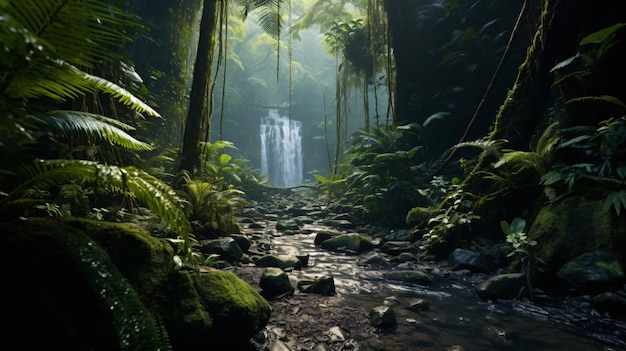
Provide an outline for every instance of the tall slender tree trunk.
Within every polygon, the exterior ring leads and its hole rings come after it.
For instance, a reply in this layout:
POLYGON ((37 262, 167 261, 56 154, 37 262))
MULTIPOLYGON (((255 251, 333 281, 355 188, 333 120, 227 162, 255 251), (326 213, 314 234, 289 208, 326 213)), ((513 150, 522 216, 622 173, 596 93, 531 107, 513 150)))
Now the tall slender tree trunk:
POLYGON ((195 174, 200 170, 202 162, 202 143, 209 141, 210 129, 210 121, 212 113, 213 98, 211 94, 211 77, 216 25, 217 21, 218 0, 204 0, 198 47, 194 69, 188 112, 183 139, 182 152, 182 158, 179 170, 195 174))

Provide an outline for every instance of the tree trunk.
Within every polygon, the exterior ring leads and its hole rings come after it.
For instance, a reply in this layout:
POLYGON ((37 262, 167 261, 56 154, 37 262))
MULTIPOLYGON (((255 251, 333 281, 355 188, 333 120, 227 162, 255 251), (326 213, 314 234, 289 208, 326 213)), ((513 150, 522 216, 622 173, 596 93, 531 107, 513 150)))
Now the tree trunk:
MULTIPOLYGON (((530 149, 531 140, 541 134, 550 121, 546 110, 554 94, 562 94, 564 91, 556 91, 553 87, 554 78, 551 69, 558 63, 578 53, 580 40, 588 34, 616 23, 624 21, 624 15, 608 0, 592 4, 582 0, 570 1, 548 0, 539 11, 540 16, 531 20, 538 24, 525 61, 519 68, 518 76, 495 120, 490 137, 491 140, 507 139, 506 149, 525 151, 530 149)), ((473 203, 471 211, 480 218, 472 221, 472 233, 465 227, 454 227, 437 232, 439 237, 444 239, 434 244, 439 252, 444 254, 464 240, 470 240, 478 233, 484 232, 486 227, 493 226, 492 231, 498 231, 497 224, 502 220, 509 220, 527 211, 532 215, 542 206, 541 187, 538 182, 531 189, 516 179, 512 178, 508 186, 504 188, 501 182, 494 181, 492 175, 499 173, 492 165, 502 156, 497 150, 489 150, 482 153, 478 164, 462 183, 462 190, 473 203)), ((428 231, 426 222, 419 218, 419 209, 412 210, 415 220, 414 232, 418 233, 428 231)), ((453 209, 455 198, 451 197, 439 204, 439 209, 453 209)), ((572 113, 566 113, 564 123, 568 124, 572 117, 572 113)), ((581 96, 575 94, 561 97, 565 99, 581 96)), ((604 86, 613 83, 597 82, 604 86)), ((581 83, 587 85, 595 83, 590 81, 581 83)), ((511 176, 522 176, 512 172, 511 176)))
POLYGON ((217 19, 218 0, 204 0, 198 47, 194 69, 188 112, 183 139, 182 152, 182 158, 179 170, 195 174, 200 170, 202 162, 202 144, 209 141, 210 123, 212 112, 213 97, 211 95, 211 78, 215 33, 217 19))

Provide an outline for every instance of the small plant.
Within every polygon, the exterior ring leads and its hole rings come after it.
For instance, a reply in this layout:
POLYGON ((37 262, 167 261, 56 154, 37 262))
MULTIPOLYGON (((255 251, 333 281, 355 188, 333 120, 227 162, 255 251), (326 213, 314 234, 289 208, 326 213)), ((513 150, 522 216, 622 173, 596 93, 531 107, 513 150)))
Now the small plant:
MULTIPOLYGON (((523 218, 516 217, 509 223, 505 221, 501 221, 500 224, 502 232, 506 235, 506 241, 511 247, 511 252, 506 256, 511 257, 516 256, 522 264, 522 272, 525 276, 529 296, 533 300, 532 274, 535 269, 539 269, 538 264, 545 265, 545 262, 534 253, 533 247, 537 245, 537 242, 533 240, 529 240, 527 233, 524 231, 526 226, 526 222, 523 218)), ((520 291, 521 296, 522 291, 520 291)))

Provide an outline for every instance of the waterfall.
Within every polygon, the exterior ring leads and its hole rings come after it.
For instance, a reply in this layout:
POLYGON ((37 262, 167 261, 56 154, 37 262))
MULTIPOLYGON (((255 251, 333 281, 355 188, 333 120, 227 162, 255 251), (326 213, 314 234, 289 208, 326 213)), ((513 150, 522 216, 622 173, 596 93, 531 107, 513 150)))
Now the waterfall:
POLYGON ((301 145, 301 122, 292 120, 284 116, 280 116, 276 109, 269 109, 268 116, 261 119, 260 133, 261 145, 261 173, 267 175, 273 186, 280 187, 287 187, 301 184, 303 180, 303 167, 301 145))

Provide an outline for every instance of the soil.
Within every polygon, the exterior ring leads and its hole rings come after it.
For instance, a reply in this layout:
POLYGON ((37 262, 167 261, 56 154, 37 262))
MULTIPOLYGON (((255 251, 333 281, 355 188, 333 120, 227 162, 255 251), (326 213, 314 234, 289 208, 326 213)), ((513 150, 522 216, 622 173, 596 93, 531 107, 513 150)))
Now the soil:
MULTIPOLYGON (((359 341, 375 336, 377 330, 369 324, 368 312, 361 308, 355 308, 345 305, 342 297, 338 295, 328 296, 301 293, 296 289, 293 295, 269 301, 272 309, 272 314, 265 328, 253 341, 257 349, 261 350, 279 340, 292 350, 358 350, 359 341), (317 345, 318 349, 313 349, 317 345)), ((245 265, 237 268, 235 273, 258 291, 262 291, 258 285, 263 269, 252 265, 245 265)))

